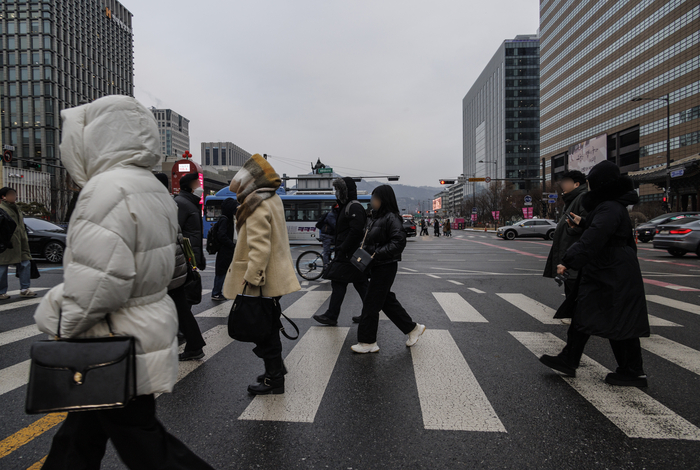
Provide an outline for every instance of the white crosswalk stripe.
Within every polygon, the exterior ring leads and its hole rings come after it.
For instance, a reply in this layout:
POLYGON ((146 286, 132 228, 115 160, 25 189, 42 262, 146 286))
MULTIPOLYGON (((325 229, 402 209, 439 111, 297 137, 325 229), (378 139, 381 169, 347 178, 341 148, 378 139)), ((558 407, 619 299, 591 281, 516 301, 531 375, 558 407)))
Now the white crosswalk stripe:
POLYGON ((673 322, 648 314, 648 318, 650 326, 669 327, 682 327, 682 325, 673 322))
POLYGON ((280 395, 256 396, 239 418, 243 420, 279 421, 290 422, 313 422, 322 399, 349 329, 344 327, 338 328, 311 327, 284 360, 289 372, 285 380, 285 393, 280 395))
POLYGON ((411 352, 423 419, 425 429, 492 432, 507 432, 501 422, 448 330, 426 330, 417 344, 411 348, 411 352))
POLYGON ((200 313, 195 315, 195 317, 226 317, 229 315, 231 308, 233 304, 233 301, 225 301, 214 307, 206 310, 200 313))
POLYGON ((522 294, 499 294, 497 296, 505 300, 534 318, 544 324, 557 325, 562 325, 561 320, 552 318, 557 311, 549 307, 522 294))
POLYGON ((469 288, 467 289, 478 294, 483 294, 486 292, 476 288, 469 288))
POLYGON ((463 285, 463 283, 453 280, 448 280, 448 282, 449 282, 456 285, 461 285, 459 286, 463 285))
POLYGON ((653 334, 649 337, 640 339, 642 347, 648 351, 671 362, 696 374, 700 375, 700 352, 661 336, 653 334))
MULTIPOLYGON (((33 287, 29 289, 36 293, 49 290, 49 288, 41 287, 33 287)), ((6 294, 12 297, 13 296, 17 296, 19 295, 21 291, 19 290, 12 290, 14 291, 10 291, 6 292, 6 294)))
POLYGON ((30 366, 30 360, 26 360, 24 361, 9 367, 0 370, 0 395, 2 395, 26 384, 28 379, 30 366))
POLYGON ((36 325, 32 324, 27 326, 15 329, 0 333, 0 347, 14 342, 23 340, 41 334, 36 325))
POLYGON ((659 304, 664 305, 690 313, 700 315, 700 305, 694 304, 673 299, 662 296, 654 295, 647 295, 646 297, 647 301, 659 304))
POLYGON ((328 298, 331 294, 331 291, 327 291, 310 291, 305 294, 284 311, 285 315, 291 318, 311 318, 328 298))
POLYGON ((483 323, 488 322, 482 315, 463 298, 457 293, 433 292, 433 295, 452 322, 479 322, 483 323))
POLYGON ((38 304, 42 301, 42 297, 38 297, 29 299, 11 302, 12 303, 4 303, 0 304, 0 312, 4 311, 8 311, 38 304))
MULTIPOLYGON (((603 382, 605 375, 610 371, 584 354, 576 378, 562 377, 565 381, 630 438, 665 439, 700 440, 700 429, 651 397, 638 388, 632 387, 614 387, 603 382)), ((510 332, 517 340, 538 357, 543 354, 554 354, 559 352, 565 343, 551 333, 510 332)))

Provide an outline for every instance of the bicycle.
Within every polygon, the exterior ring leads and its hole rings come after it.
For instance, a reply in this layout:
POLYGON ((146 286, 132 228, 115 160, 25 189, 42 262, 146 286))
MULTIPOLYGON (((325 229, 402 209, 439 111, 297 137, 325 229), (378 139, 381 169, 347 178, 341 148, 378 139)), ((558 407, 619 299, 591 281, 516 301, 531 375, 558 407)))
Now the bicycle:
MULTIPOLYGON (((296 262, 296 269, 299 275, 305 280, 314 281, 318 279, 322 276, 325 267, 322 254, 315 250, 309 250, 300 254, 296 262)), ((333 251, 331 251, 331 260, 333 256, 333 251)))

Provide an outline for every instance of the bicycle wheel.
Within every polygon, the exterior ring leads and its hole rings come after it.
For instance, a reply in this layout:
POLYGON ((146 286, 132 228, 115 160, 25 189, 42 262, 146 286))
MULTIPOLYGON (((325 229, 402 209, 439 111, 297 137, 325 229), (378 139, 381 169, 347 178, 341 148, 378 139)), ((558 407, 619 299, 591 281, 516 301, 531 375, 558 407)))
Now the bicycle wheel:
POLYGON ((297 271, 302 278, 312 281, 320 278, 323 272, 324 264, 322 254, 312 250, 304 252, 297 258, 296 267, 297 271))

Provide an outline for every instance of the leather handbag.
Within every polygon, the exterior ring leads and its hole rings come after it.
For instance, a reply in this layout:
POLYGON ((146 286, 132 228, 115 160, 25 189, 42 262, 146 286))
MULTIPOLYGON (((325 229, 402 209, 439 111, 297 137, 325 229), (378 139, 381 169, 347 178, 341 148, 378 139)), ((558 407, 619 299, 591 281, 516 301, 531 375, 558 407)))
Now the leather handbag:
POLYGON ((350 260, 353 265, 361 272, 365 272, 368 267, 374 258, 374 254, 370 255, 364 248, 364 243, 368 232, 370 228, 369 226, 366 230, 361 246, 356 250, 350 260))
POLYGON ((114 336, 108 315, 106 319, 110 332, 110 337, 66 339, 60 337, 61 314, 60 312, 56 340, 46 340, 33 343, 30 350, 30 371, 24 411, 29 414, 123 408, 136 394, 135 338, 131 336, 114 336))
MULTIPOLYGON (((191 305, 198 305, 202 299, 202 286, 201 275, 197 269, 192 264, 188 256, 186 255, 187 275, 185 283, 183 286, 185 293, 187 303, 191 305)), ((180 246, 186 254, 185 247, 185 246, 181 242, 180 246)))
POLYGON ((261 288, 258 296, 245 294, 249 283, 246 283, 242 294, 237 295, 230 312, 228 320, 228 333, 231 338, 238 341, 258 343, 264 341, 278 329, 287 339, 296 340, 299 336, 299 330, 296 324, 282 313, 278 298, 264 297, 261 288), (280 316, 284 317, 296 331, 296 336, 292 337, 287 334, 280 320, 280 316))

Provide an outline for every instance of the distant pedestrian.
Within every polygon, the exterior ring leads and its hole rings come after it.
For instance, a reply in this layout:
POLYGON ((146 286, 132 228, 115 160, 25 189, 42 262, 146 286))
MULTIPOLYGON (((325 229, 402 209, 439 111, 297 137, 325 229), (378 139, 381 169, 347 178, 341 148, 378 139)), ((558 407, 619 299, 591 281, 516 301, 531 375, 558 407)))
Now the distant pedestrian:
POLYGON ((331 250, 335 236, 335 232, 338 214, 339 205, 337 203, 331 210, 324 214, 322 216, 316 224, 316 228, 318 229, 319 237, 323 247, 322 252, 324 265, 324 269, 329 266, 331 257, 331 250))
POLYGON ((110 438, 121 460, 129 469, 212 469, 165 429, 156 417, 155 394, 171 392, 178 376, 177 349, 177 315, 173 301, 165 294, 175 268, 175 247, 178 228, 176 208, 167 190, 153 177, 151 170, 160 160, 160 141, 157 124, 150 110, 131 97, 116 95, 101 98, 89 104, 62 111, 61 160, 75 183, 82 187, 68 230, 64 270, 65 282, 51 289, 44 297, 35 314, 37 325, 42 332, 55 336, 61 315, 60 334, 61 338, 88 338, 108 336, 110 332, 106 319, 107 315, 115 335, 129 335, 135 338, 137 396, 122 409, 69 412, 55 436, 42 469, 98 469, 110 438))
MULTIPOLYGON (((238 238, 236 250, 224 283, 224 296, 230 300, 243 293, 275 298, 300 290, 292 262, 283 203, 276 191, 281 184, 281 179, 266 159, 257 153, 246 161, 243 167, 231 181, 230 190, 235 193, 240 205, 236 213, 236 223, 238 238)), ((266 340, 257 343, 252 351, 265 362, 265 373, 258 377, 258 383, 247 387, 250 394, 259 395, 284 393, 284 388, 286 369, 283 362, 279 329, 282 325, 278 316, 276 323, 266 340)))
POLYGON ((372 196, 373 217, 368 223, 365 241, 365 249, 374 256, 370 266, 370 280, 364 300, 358 330, 358 343, 350 348, 357 353, 371 353, 379 351, 377 343, 377 333, 379 321, 379 312, 383 311, 392 322, 407 336, 406 346, 414 346, 427 327, 414 322, 391 290, 398 271, 398 264, 406 245, 406 235, 393 188, 389 185, 381 185, 374 189, 372 196))
POLYGON ((202 271, 206 269, 206 261, 203 246, 203 234, 201 197, 203 193, 203 189, 200 184, 198 173, 190 173, 183 176, 179 181, 180 187, 180 191, 174 199, 178 207, 178 221, 184 237, 188 239, 192 248, 195 258, 196 266, 198 270, 202 271))
POLYGON ((0 254, 0 300, 5 300, 11 297, 7 294, 8 288, 8 271, 10 265, 14 265, 20 281, 20 292, 19 296, 23 298, 32 298, 38 295, 30 290, 31 280, 31 257, 28 237, 24 222, 24 216, 17 204, 17 193, 13 188, 5 187, 0 190, 0 197, 2 200, 0 207, 14 222, 16 226, 15 230, 11 238, 11 246, 0 254))
POLYGON ((445 237, 451 237, 451 230, 450 219, 446 219, 443 225, 443 233, 445 237))
POLYGON ((435 237, 439 237, 440 235, 440 223, 438 219, 436 218, 434 221, 434 235, 435 237))
POLYGON ((425 219, 422 219, 421 222, 421 230, 420 234, 421 236, 425 236, 429 235, 426 222, 425 219))
POLYGON ((222 214, 217 222, 218 226, 216 232, 216 243, 218 250, 216 254, 215 275, 214 284, 212 292, 212 300, 217 301, 225 301, 226 299, 223 294, 223 287, 226 275, 233 259, 236 246, 235 240, 235 217, 238 207, 238 202, 232 198, 227 198, 222 203, 221 208, 222 214))
POLYGON ((557 268, 557 273, 562 274, 572 269, 580 272, 575 292, 565 302, 560 310, 568 309, 573 315, 572 326, 568 331, 567 344, 558 356, 543 355, 540 359, 544 364, 569 376, 575 376, 585 345, 591 335, 608 338, 618 364, 616 371, 607 375, 605 381, 611 385, 632 386, 647 386, 647 379, 643 367, 640 337, 649 337, 650 331, 643 281, 638 259, 632 224, 626 206, 640 202, 632 181, 628 176, 621 176, 619 168, 612 161, 603 161, 592 168, 588 176, 589 193, 585 194, 582 201, 584 209, 589 212, 585 219, 576 214, 571 214, 575 221, 569 225, 582 227, 584 231, 580 239, 569 248, 557 268))

